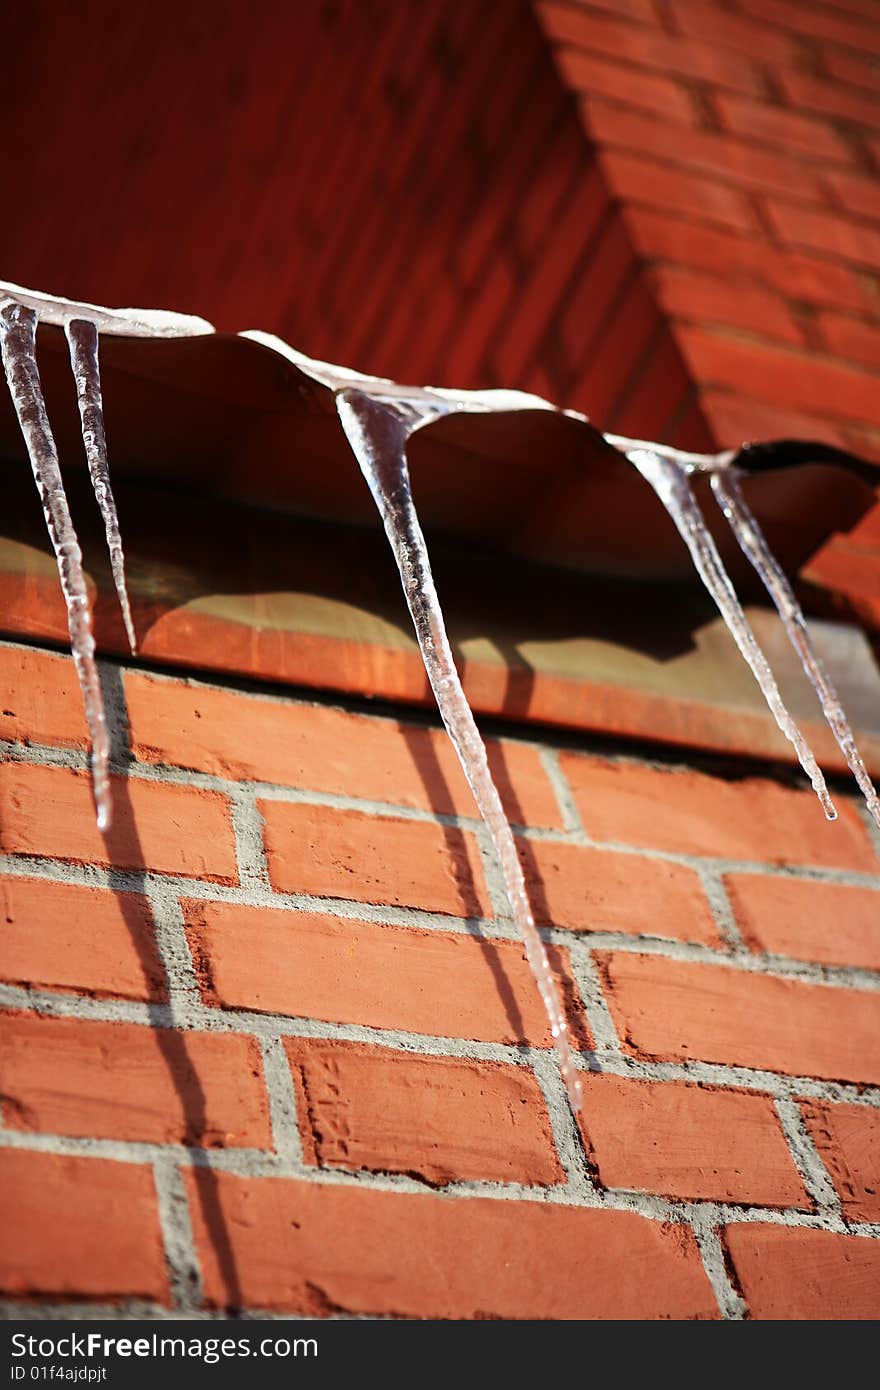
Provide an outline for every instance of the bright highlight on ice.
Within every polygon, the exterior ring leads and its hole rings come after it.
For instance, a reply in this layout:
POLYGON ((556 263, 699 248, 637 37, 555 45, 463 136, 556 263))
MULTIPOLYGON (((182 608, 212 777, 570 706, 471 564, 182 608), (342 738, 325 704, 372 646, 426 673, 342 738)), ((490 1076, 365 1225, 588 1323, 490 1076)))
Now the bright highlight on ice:
MULTIPOLYGON (((513 391, 457 392, 435 388, 408 388, 307 358, 273 336, 252 331, 245 335, 281 354, 334 393, 340 422, 380 513, 397 565, 427 674, 443 720, 501 864, 507 898, 548 1017, 564 1081, 573 1107, 580 1108, 583 1091, 565 1014, 541 936, 535 927, 514 838, 489 769, 485 748, 458 676, 411 490, 406 450, 410 435, 448 413, 557 409, 544 400, 513 391)), ((0 345, 4 372, 22 431, 55 553, 67 609, 72 651, 82 691, 92 744, 92 774, 99 829, 110 825, 109 743, 81 552, 69 511, 56 447, 45 406, 35 352, 37 317, 65 326, 89 472, 104 522, 113 576, 132 652, 135 644, 118 519, 110 482, 98 360, 99 331, 138 336, 199 336, 214 331, 206 321, 155 312, 103 309, 42 296, 7 285, 0 300, 0 345)), ((728 453, 714 457, 680 453, 663 446, 609 436, 608 441, 625 454, 659 497, 686 544, 695 567, 759 685, 781 731, 792 744, 829 820, 837 815, 815 757, 784 704, 771 668, 748 622, 695 497, 690 480, 697 472, 709 475, 714 495, 738 542, 762 580, 821 703, 827 721, 879 826, 880 803, 833 685, 819 662, 801 609, 742 494, 739 474, 728 453)))
POLYGON ((485 747, 463 689, 456 668, 430 566, 426 544, 413 501, 406 455, 407 438, 417 429, 453 407, 442 401, 415 404, 373 399, 363 390, 340 390, 335 397, 341 422, 378 508, 397 563, 425 668, 444 722, 500 862, 508 901, 526 950, 527 958, 547 1013, 566 1088, 576 1110, 582 1105, 582 1087, 571 1046, 568 1025, 542 939, 536 929, 512 832, 490 771, 485 747))
POLYGON ((46 410, 35 353, 36 311, 9 299, 0 300, 0 347, 5 375, 20 424, 56 558, 67 611, 72 654, 84 700, 86 717, 92 743, 92 773, 98 828, 104 830, 110 826, 112 807, 109 774, 110 749, 103 698, 96 662, 90 605, 82 565, 82 554, 70 514, 55 442, 46 410))

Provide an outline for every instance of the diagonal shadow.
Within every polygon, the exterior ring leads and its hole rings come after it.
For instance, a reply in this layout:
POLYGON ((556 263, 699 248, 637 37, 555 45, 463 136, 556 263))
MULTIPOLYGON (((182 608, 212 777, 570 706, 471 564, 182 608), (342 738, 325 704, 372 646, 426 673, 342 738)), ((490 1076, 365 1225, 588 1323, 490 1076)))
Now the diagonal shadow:
MULTIPOLYGON (((453 792, 427 729, 401 723, 400 728, 410 756, 425 790, 430 807, 435 814, 448 814, 454 810, 453 792)), ((510 982, 505 973, 492 939, 485 937, 476 923, 466 922, 466 931, 476 940, 490 972, 515 1038, 525 1042, 525 1023, 510 982)), ((458 827, 443 824, 444 837, 451 861, 456 867, 456 876, 466 915, 470 904, 477 902, 477 890, 466 849, 465 831, 458 827), (461 883, 461 876, 466 876, 466 882, 461 883)))
MULTIPOLYGON (((559 948, 545 941, 547 956, 561 993, 573 1040, 587 1057, 590 1071, 599 1069, 592 1042, 586 1027, 582 1005, 575 987, 570 984, 570 972, 566 969, 559 948)), ((525 881, 527 895, 536 925, 539 929, 553 927, 555 923, 543 879, 531 841, 528 837, 516 836, 515 841, 525 881)), ((504 742, 499 741, 486 744, 490 768, 510 822, 514 825, 528 826, 528 820, 510 771, 504 742)))
MULTIPOLYGON (((177 1031, 166 1022, 171 982, 163 963, 164 999, 148 1001, 147 1009, 156 1042, 181 1105, 184 1121, 183 1144, 203 1148, 205 1165, 192 1169, 205 1225, 229 1299, 228 1311, 234 1313, 243 1306, 243 1296, 235 1257, 219 1195, 218 1177, 211 1165, 208 1149, 209 1121, 205 1091, 190 1053, 186 1033, 177 1031)), ((127 850, 135 863, 146 863, 130 793, 127 768, 133 761, 128 713, 121 667, 102 662, 99 668, 108 721, 119 725, 110 731, 120 764, 113 781, 114 824, 104 837, 111 866, 115 845, 123 831, 127 850)), ((107 877, 115 894, 147 980, 155 974, 155 942, 146 939, 134 908, 134 895, 112 866, 107 877)), ((126 870, 126 881, 136 880, 137 890, 149 903, 144 869, 126 870)), ((198 1282, 195 1268, 187 1273, 192 1291, 198 1282)))

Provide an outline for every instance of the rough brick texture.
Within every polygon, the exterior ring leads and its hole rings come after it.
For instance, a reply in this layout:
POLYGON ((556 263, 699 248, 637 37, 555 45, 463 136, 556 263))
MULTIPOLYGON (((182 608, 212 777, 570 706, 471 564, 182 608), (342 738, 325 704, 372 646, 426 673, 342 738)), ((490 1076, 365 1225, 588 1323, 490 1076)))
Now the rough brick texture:
POLYGON ((727 877, 726 883, 736 920, 745 939, 755 950, 829 964, 857 965, 874 970, 880 969, 880 899, 873 889, 805 882, 788 878, 735 874, 727 877))
POLYGON ((863 823, 851 805, 844 805, 832 837, 815 815, 815 800, 810 790, 790 790, 765 779, 753 778, 724 782, 714 777, 688 771, 667 771, 624 762, 612 763, 565 754, 563 764, 573 786, 586 830, 599 842, 623 842, 685 855, 718 857, 771 864, 806 864, 868 872, 876 870, 877 860, 863 823))
POLYGON ((620 954, 603 957, 611 1005, 627 1044, 635 1052, 658 1058, 695 1059, 767 1069, 797 1075, 812 1075, 880 1086, 880 1036, 877 1031, 878 1003, 876 992, 847 990, 731 970, 725 966, 665 960, 653 955, 620 954))
POLYGON ((754 1318, 762 1319, 829 1320, 876 1319, 876 1295, 880 1269, 880 1244, 876 1241, 848 1241, 845 1236, 814 1230, 786 1230, 774 1226, 736 1225, 727 1228, 725 1239, 737 1277, 754 1318))
POLYGON ((148 1166, 104 1160, 6 1149, 0 1152, 0 1190, 4 1235, 0 1266, 0 1286, 8 1297, 113 1300, 123 1297, 139 1297, 162 1304, 167 1300, 166 1274, 153 1177, 148 1166))
POLYGON ((431 1317, 838 1317, 876 1313, 880 997, 874 903, 880 899, 880 862, 851 800, 831 826, 805 790, 707 767, 664 770, 635 756, 550 748, 534 736, 496 742, 531 898, 566 1002, 583 1071, 585 1107, 576 1121, 565 1099, 540 999, 499 891, 499 874, 437 728, 142 672, 122 672, 129 726, 114 725, 114 747, 133 750, 117 767, 117 828, 105 842, 94 829, 83 724, 69 659, 0 642, 0 665, 11 681, 4 743, 0 905, 0 1201, 11 1202, 0 1284, 12 1314, 33 1303, 96 1302, 112 1316, 143 1299, 156 1314, 209 1309, 431 1317))
MULTIPOLYGON (((516 1205, 475 1199, 442 1202, 437 1197, 325 1187, 281 1179, 244 1179, 222 1173, 217 1180, 219 1204, 230 1225, 235 1261, 235 1285, 223 1269, 205 1225, 197 1214, 195 1236, 204 1265, 208 1301, 222 1307, 241 1298, 255 1305, 303 1314, 344 1308, 365 1313, 448 1318, 714 1317, 718 1314, 691 1233, 669 1231, 629 1213, 589 1211, 525 1202, 516 1205)), ((193 1196, 201 1175, 191 1174, 189 1188, 193 1196)))
POLYGON ((144 1142, 193 1144, 203 1148, 233 1146, 267 1148, 270 1137, 259 1050, 253 1039, 221 1034, 182 1034, 168 1029, 148 1029, 135 1025, 7 1014, 0 1017, 0 1084, 9 1127, 30 1132, 60 1133, 80 1137, 117 1138, 144 1142))
POLYGON ((1 973, 6 983, 124 998, 165 1000, 167 992, 155 935, 155 923, 147 900, 142 895, 33 878, 5 877, 0 884, 0 939, 2 943, 1 973))
POLYGON ((381 817, 357 811, 262 801, 258 805, 263 818, 270 881, 278 891, 353 899, 365 903, 385 903, 463 916, 485 916, 491 914, 476 842, 473 834, 425 823, 381 817))
POLYGON ((657 1083, 625 1080, 608 1075, 589 1077, 580 1126, 601 1181, 606 1187, 660 1192, 671 1197, 711 1199, 781 1207, 809 1205, 770 1098, 671 1082, 657 1083))
POLYGON ((806 1118, 809 1131, 834 1181, 847 1217, 855 1221, 880 1222, 880 1113, 857 1106, 815 1104, 807 1108, 806 1118))
POLYGON ((460 1179, 479 1179, 545 1185, 563 1180, 562 1168, 555 1156, 545 1105, 534 1075, 524 1069, 441 1057, 417 1057, 380 1048, 317 1040, 289 1039, 285 1045, 296 1085, 300 1131, 305 1154, 318 1166, 409 1173, 436 1187, 460 1179))
POLYGON ((160 873, 235 881, 235 861, 232 829, 227 800, 216 793, 146 782, 113 779, 115 813, 112 826, 105 837, 95 827, 90 780, 85 770, 40 767, 12 762, 0 766, 0 848, 4 852, 140 870, 148 868, 160 873))
POLYGON ((299 1016, 442 1036, 463 1036, 486 1041, 548 1043, 547 1024, 518 943, 476 939, 471 936, 316 915, 217 903, 185 902, 187 925, 206 1002, 220 1007, 299 1016))

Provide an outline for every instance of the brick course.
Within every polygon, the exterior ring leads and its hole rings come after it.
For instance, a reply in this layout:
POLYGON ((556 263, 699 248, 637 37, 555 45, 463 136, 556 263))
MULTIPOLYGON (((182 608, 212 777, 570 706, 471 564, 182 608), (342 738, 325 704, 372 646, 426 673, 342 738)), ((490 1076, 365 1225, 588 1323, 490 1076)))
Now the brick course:
MULTIPOLYGON (((43 1219, 22 1219, 2 1283, 10 1308, 88 1298, 117 1313, 141 1298, 156 1312, 206 1308, 469 1317, 815 1316, 817 1279, 831 1317, 870 1305, 865 1285, 876 1256, 876 1128, 880 1111, 879 996, 870 910, 880 887, 877 856, 852 804, 829 826, 809 793, 757 780, 554 749, 533 738, 500 742, 523 813, 517 837, 535 909, 565 995, 584 1069, 585 1107, 576 1124, 560 1085, 542 1006, 498 891, 498 872, 466 800, 433 811, 401 773, 398 804, 384 767, 405 769, 413 746, 441 754, 432 729, 279 697, 269 701, 223 687, 125 672, 125 689, 161 693, 152 716, 163 740, 132 737, 134 756, 117 770, 127 841, 145 848, 140 860, 103 844, 92 828, 80 712, 40 718, 48 671, 72 690, 70 659, 0 643, 0 664, 15 673, 17 718, 0 773, 7 786, 77 787, 79 812, 60 836, 55 816, 5 820, 0 932, 1 1158, 25 1212, 46 1212, 77 1242, 79 1226, 64 1214, 74 1189, 95 1238, 53 1260, 43 1219), (247 733, 262 708, 294 749, 248 753, 247 733), (440 894, 409 892, 463 842, 471 852, 440 894), (344 879, 322 880, 338 851, 338 827, 351 824, 344 879), (213 708, 224 716, 208 722, 187 769, 185 735, 213 708), (762 1274, 762 1250, 791 1290, 782 1304, 762 1274), (300 740, 297 730, 320 731, 327 762, 300 740), (342 1253, 332 1272, 321 1254, 331 1229, 342 1253), (467 878, 485 916, 467 921, 467 878), (205 805, 218 813, 217 832, 203 833, 205 805), (637 1282, 621 1278, 633 1259, 645 1273, 637 1282), (283 856, 273 825, 287 816, 283 856)), ((131 733, 151 718, 143 697, 131 733)))

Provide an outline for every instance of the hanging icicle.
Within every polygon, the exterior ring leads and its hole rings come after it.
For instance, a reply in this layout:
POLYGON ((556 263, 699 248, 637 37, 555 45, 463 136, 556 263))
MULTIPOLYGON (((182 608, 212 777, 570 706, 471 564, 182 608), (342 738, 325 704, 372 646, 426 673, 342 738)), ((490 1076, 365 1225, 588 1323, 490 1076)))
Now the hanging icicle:
POLYGON ((72 654, 82 692, 92 745, 92 773, 98 828, 105 831, 110 825, 112 810, 109 775, 110 747, 100 680, 96 662, 89 600, 82 563, 82 555, 68 506, 55 442, 47 415, 35 353, 36 311, 6 298, 0 304, 0 346, 4 371, 23 435, 56 558, 62 590, 66 604, 72 654))
POLYGON ((98 353, 98 330, 93 321, 71 317, 65 326, 76 390, 87 463, 94 491, 104 523, 113 579, 120 605, 131 653, 136 653, 136 640, 126 583, 124 556, 115 502, 111 486, 105 434, 98 353))
POLYGON ((378 401, 359 390, 342 390, 335 396, 340 420, 379 510, 398 568, 426 671, 445 725, 499 859, 509 904, 525 946, 527 958, 545 1007, 567 1091, 574 1109, 582 1108, 582 1088, 565 1015, 543 942, 534 923, 514 838, 488 765, 486 750, 469 705, 456 668, 430 566, 427 549, 412 496, 405 447, 410 434, 443 412, 442 406, 415 408, 411 402, 378 401))
POLYGON ((835 820, 837 813, 827 789, 824 777, 809 746, 786 708, 769 664, 753 633, 692 491, 687 467, 665 453, 641 449, 628 451, 628 457, 654 489, 672 519, 689 550, 696 570, 715 602, 742 655, 752 670, 780 730, 792 744, 828 819, 835 820))
MULTIPOLYGON (((573 1106, 580 1109, 583 1088, 565 1014, 540 933, 535 926, 513 834, 488 766, 486 750, 458 676, 411 491, 406 449, 411 434, 449 413, 557 409, 540 398, 512 391, 456 392, 434 388, 408 388, 305 357, 275 337, 255 331, 243 334, 289 359, 302 374, 332 391, 341 424, 372 494, 394 554, 426 670, 438 707, 498 856, 510 908, 547 1013, 565 1084, 573 1106)), ((68 615, 72 651, 83 694, 92 745, 92 768, 99 827, 110 824, 109 745, 81 554, 66 499, 55 442, 47 416, 34 350, 37 317, 64 327, 68 341, 88 467, 104 523, 114 581, 132 651, 135 644, 120 531, 111 487, 104 428, 98 353, 99 331, 135 336, 188 337, 213 333, 206 321, 163 313, 79 305, 0 283, 0 344, 3 364, 54 547, 68 615)), ((789 638, 817 692, 827 720, 878 824, 880 804, 834 687, 818 660, 800 607, 743 496, 734 452, 710 456, 680 453, 667 447, 608 435, 606 441, 626 456, 652 487, 676 525, 697 570, 762 691, 779 728, 794 747, 829 820, 837 815, 815 758, 783 702, 771 668, 752 631, 693 493, 691 475, 708 474, 718 504, 779 612, 789 638)))
POLYGON ((742 473, 729 467, 712 473, 711 484, 715 497, 739 544, 761 579, 778 612, 790 641, 816 691, 826 720, 864 797, 872 818, 880 827, 880 801, 860 754, 837 692, 820 661, 808 630, 805 617, 786 576, 772 553, 757 521, 743 495, 740 483, 742 473))

